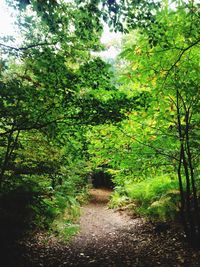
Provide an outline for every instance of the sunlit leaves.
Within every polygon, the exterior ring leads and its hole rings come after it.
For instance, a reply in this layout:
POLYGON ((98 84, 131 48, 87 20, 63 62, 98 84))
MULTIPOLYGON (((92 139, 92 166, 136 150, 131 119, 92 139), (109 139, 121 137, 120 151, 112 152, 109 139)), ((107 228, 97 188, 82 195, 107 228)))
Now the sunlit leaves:
MULTIPOLYGON (((177 119, 177 112, 176 93, 177 87, 183 98, 180 113, 180 121, 182 125, 182 132, 185 128, 185 108, 192 110, 190 135, 192 144, 196 143, 196 137, 197 115, 198 111, 197 104, 199 97, 197 90, 199 81, 198 80, 199 59, 198 54, 199 46, 199 42, 196 34, 198 30, 194 30, 194 24, 196 24, 184 3, 174 9, 168 6, 163 6, 157 13, 155 18, 157 23, 151 25, 149 29, 145 31, 135 31, 124 37, 123 49, 120 56, 118 74, 119 90, 125 93, 129 97, 135 97, 135 101, 133 101, 132 110, 125 113, 127 117, 113 128, 109 125, 103 125, 103 128, 93 128, 90 138, 90 147, 89 151, 96 166, 103 164, 107 164, 109 171, 112 172, 118 184, 122 183, 126 179, 135 179, 139 173, 141 178, 163 170, 166 172, 174 172, 176 168, 179 156, 179 141, 177 119)), ((192 147, 193 152, 196 153, 195 147, 192 147)))

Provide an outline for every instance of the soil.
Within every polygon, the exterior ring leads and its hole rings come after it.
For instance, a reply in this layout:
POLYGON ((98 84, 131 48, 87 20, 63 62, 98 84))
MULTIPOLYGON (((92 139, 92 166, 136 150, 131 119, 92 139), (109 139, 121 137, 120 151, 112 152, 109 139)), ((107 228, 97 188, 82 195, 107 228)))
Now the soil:
POLYGON ((180 226, 173 223, 167 224, 154 224, 147 222, 141 218, 135 218, 129 215, 124 211, 116 211, 108 208, 107 204, 111 191, 106 189, 93 189, 91 192, 91 201, 82 208, 82 214, 80 220, 80 232, 66 244, 58 241, 54 238, 47 239, 45 244, 43 235, 38 235, 33 239, 24 241, 15 245, 3 264, 2 267, 49 267, 86 266, 95 267, 99 266, 106 267, 121 267, 125 266, 142 267, 154 267, 158 266, 167 267, 196 267, 200 266, 200 250, 190 248, 186 241, 184 234, 180 226))

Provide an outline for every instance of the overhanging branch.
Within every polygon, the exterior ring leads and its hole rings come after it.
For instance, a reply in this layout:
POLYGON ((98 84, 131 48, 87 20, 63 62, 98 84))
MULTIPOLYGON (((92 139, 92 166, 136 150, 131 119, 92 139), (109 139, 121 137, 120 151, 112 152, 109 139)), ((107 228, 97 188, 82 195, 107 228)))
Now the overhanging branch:
POLYGON ((6 45, 2 43, 0 43, 0 46, 5 48, 17 51, 25 51, 32 48, 43 46, 52 46, 57 44, 58 42, 49 43, 45 42, 44 43, 32 44, 25 47, 17 47, 6 45))

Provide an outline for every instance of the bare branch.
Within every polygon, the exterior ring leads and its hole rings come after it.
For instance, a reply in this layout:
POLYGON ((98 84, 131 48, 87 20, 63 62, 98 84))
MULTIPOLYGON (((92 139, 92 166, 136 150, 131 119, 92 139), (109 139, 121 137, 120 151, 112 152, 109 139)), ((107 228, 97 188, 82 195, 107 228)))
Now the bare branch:
POLYGON ((25 51, 29 49, 38 47, 43 46, 52 46, 57 44, 58 42, 49 43, 45 42, 44 43, 32 44, 25 47, 17 47, 6 45, 2 43, 0 43, 0 46, 6 48, 17 51, 25 51))

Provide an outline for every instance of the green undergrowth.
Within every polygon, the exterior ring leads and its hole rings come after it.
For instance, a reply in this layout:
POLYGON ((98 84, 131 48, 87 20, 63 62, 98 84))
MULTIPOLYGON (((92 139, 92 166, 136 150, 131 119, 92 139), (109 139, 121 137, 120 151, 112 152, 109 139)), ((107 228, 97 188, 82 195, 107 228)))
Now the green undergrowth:
POLYGON ((79 188, 74 184, 68 182, 59 187, 59 186, 54 190, 46 185, 42 186, 43 185, 32 181, 28 181, 20 185, 6 191, 0 194, 0 238, 3 240, 9 236, 10 239, 20 238, 23 235, 32 235, 32 233, 40 231, 48 233, 55 236, 64 241, 67 240, 77 232, 79 228, 78 223, 80 215, 80 206, 88 200, 88 189, 86 185, 82 185, 79 188))
POLYGON ((78 232, 80 228, 79 227, 80 209, 81 205, 88 202, 89 196, 87 187, 75 197, 69 197, 67 201, 66 203, 65 201, 65 207, 64 211, 57 216, 54 220, 51 226, 49 233, 54 235, 60 240, 65 242, 69 240, 73 236, 78 233, 78 232))
POLYGON ((62 214, 55 219, 51 226, 49 233, 52 234, 58 238, 59 240, 66 241, 68 240, 79 231, 79 225, 78 223, 80 215, 80 206, 78 202, 77 202, 69 206, 68 206, 62 214))
POLYGON ((155 221, 165 221, 174 219, 178 214, 180 202, 180 197, 178 183, 176 179, 167 175, 157 176, 158 177, 151 178, 138 182, 126 181, 123 186, 116 186, 115 191, 111 197, 110 204, 110 208, 124 207, 128 207, 134 213, 151 219, 155 221))

